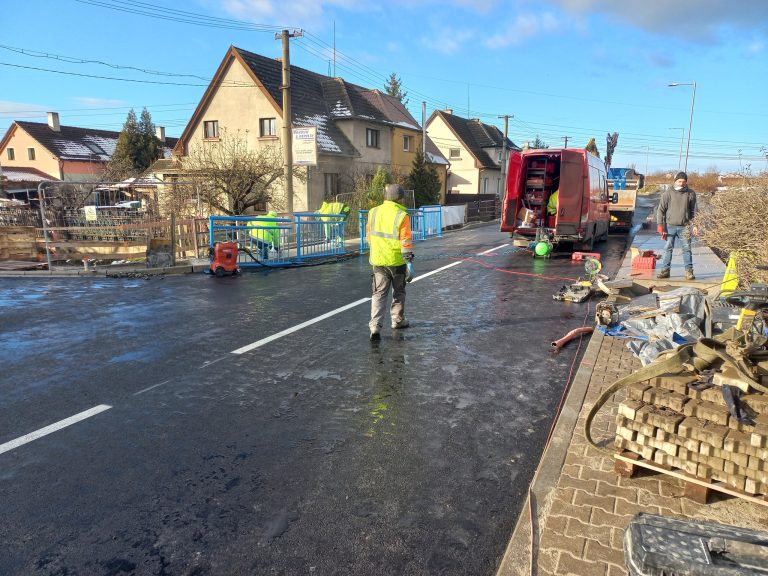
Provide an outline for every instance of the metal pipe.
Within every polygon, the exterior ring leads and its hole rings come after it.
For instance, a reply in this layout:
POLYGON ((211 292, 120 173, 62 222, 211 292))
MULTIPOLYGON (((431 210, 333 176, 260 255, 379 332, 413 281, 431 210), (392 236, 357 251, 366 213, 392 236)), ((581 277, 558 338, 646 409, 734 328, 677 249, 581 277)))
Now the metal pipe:
POLYGON ((576 337, 582 335, 594 332, 594 327, 590 326, 591 327, 583 327, 572 330, 560 339, 551 342, 551 347, 557 351, 570 341, 576 337))
POLYGON ((52 264, 49 246, 48 231, 47 222, 45 214, 44 199, 44 191, 43 187, 46 182, 40 182, 37 190, 43 230, 46 253, 47 267, 50 272, 52 268, 52 264))

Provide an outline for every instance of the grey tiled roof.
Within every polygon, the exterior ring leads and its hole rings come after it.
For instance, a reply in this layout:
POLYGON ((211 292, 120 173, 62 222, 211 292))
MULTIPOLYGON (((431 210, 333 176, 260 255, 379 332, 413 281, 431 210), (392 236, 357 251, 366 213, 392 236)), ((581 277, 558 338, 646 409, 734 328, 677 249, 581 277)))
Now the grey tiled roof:
MULTIPOLYGON (((114 152, 120 132, 60 125, 60 131, 55 131, 46 123, 15 121, 16 124, 61 160, 108 161, 114 152)), ((166 138, 164 149, 165 157, 170 157, 170 151, 177 142, 177 138, 166 138)))
POLYGON ((53 180, 59 180, 58 178, 54 178, 47 174, 35 168, 29 167, 2 167, 0 173, 10 182, 39 182, 53 180))
MULTIPOLYGON (((350 83, 340 78, 333 78, 291 65, 292 121, 295 126, 316 126, 318 130, 318 146, 323 153, 350 156, 359 156, 357 151, 338 126, 337 122, 354 119, 389 125, 401 125, 420 130, 418 124, 399 101, 386 94, 350 83)), ((282 106, 282 65, 280 61, 233 47, 246 63, 276 103, 282 106)))
MULTIPOLYGON (((482 166, 490 168, 500 166, 491 157, 485 149, 489 148, 499 148, 503 146, 504 137, 501 131, 495 126, 486 124, 476 119, 468 119, 440 111, 436 111, 438 115, 449 125, 458 137, 477 159, 482 166)), ((507 137, 507 149, 520 149, 507 137)))

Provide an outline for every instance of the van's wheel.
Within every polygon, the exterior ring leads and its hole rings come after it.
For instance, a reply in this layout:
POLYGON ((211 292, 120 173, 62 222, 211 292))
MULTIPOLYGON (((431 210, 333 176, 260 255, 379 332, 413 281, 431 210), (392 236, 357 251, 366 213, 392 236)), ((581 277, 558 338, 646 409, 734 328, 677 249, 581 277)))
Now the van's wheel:
POLYGON ((225 271, 223 267, 220 266, 216 268, 214 272, 215 274, 215 276, 220 278, 224 276, 225 275, 225 271))

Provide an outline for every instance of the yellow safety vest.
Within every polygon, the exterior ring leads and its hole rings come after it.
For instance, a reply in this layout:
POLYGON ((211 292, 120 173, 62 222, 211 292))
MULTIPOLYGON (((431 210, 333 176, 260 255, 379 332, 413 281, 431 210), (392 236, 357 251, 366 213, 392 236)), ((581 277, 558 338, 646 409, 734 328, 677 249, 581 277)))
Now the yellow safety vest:
POLYGON ((404 219, 408 217, 406 209, 402 205, 386 200, 380 205, 370 210, 368 217, 370 254, 369 261, 373 266, 398 266, 406 264, 403 256, 399 231, 404 219))
POLYGON ((547 209, 548 214, 553 215, 557 214, 557 205, 559 193, 559 189, 550 195, 548 202, 547 209))
MULTIPOLYGON (((259 228, 253 228, 249 231, 252 238, 256 239, 268 244, 272 244, 273 247, 278 248, 280 235, 278 228, 278 222, 274 221, 262 221, 256 220, 251 222, 251 226, 259 226, 259 228)), ((268 212, 263 218, 277 218, 277 213, 273 212, 268 212)))

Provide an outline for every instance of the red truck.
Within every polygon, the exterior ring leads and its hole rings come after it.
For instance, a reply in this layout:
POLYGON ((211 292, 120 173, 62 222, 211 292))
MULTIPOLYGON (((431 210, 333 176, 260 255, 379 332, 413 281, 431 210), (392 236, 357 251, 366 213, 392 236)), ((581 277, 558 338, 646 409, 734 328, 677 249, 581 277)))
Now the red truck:
POLYGON ((574 250, 592 251, 594 242, 607 240, 610 218, 605 165, 601 159, 583 149, 530 149, 510 154, 505 193, 502 208, 501 232, 510 232, 515 246, 526 246, 544 232, 552 243, 572 243, 574 250), (555 215, 547 214, 547 207, 553 193, 558 190, 555 215))

